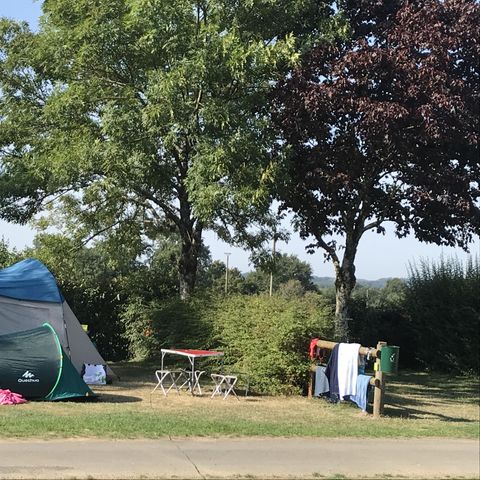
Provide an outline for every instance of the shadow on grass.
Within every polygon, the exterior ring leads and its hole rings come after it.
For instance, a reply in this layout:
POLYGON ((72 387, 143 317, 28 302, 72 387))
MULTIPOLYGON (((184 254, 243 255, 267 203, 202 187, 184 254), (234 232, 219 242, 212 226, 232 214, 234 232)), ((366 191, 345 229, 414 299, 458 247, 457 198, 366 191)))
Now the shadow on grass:
POLYGON ((143 401, 143 399, 139 397, 132 396, 120 394, 110 393, 102 393, 97 396, 96 402, 101 403, 134 403, 143 401))
POLYGON ((160 358, 158 361, 150 360, 134 361, 134 360, 115 362, 109 363, 110 366, 115 373, 119 378, 120 381, 128 381, 132 379, 150 378, 154 376, 154 371, 160 368, 160 358))
POLYGON ((460 399, 464 402, 477 403, 480 392, 480 383, 478 378, 474 377, 454 377, 446 375, 438 375, 440 374, 431 375, 423 373, 405 373, 392 379, 391 385, 401 393, 409 395, 414 395, 430 397, 436 400, 458 401, 460 399))
POLYGON ((151 387, 152 391, 156 384, 156 379, 148 378, 144 380, 140 379, 125 381, 118 382, 118 383, 113 385, 113 388, 130 389, 142 389, 151 387))
POLYGON ((420 419, 433 418, 447 422, 458 423, 473 423, 478 421, 460 417, 454 417, 426 410, 412 408, 411 406, 405 406, 390 402, 385 407, 384 412, 386 416, 393 418, 399 418, 420 419))
POLYGON ((452 405, 460 400, 464 404, 474 404, 478 403, 479 387, 478 377, 454 377, 447 375, 412 372, 406 372, 393 377, 387 377, 387 386, 385 414, 392 417, 423 418, 435 418, 450 422, 473 422, 477 420, 448 415, 432 411, 432 408, 448 405, 452 405))

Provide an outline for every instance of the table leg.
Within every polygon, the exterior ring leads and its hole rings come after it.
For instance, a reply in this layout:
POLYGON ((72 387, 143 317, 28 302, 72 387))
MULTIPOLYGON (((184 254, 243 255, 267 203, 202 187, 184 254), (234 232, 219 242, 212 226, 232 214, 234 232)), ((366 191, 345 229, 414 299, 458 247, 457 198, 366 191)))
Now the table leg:
POLYGON ((195 359, 192 357, 188 357, 190 364, 191 369, 189 373, 189 388, 192 395, 194 395, 194 379, 195 359))

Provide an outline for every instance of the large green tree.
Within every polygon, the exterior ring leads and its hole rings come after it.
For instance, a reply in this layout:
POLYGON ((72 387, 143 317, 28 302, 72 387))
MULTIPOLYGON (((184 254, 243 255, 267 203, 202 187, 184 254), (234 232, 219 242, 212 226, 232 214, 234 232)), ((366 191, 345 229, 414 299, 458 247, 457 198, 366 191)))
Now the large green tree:
POLYGON ((253 271, 248 273, 245 278, 246 282, 249 287, 250 292, 255 293, 264 292, 268 292, 270 287, 270 282, 272 279, 272 290, 276 292, 284 287, 286 283, 293 281, 297 281, 301 291, 312 291, 316 290, 314 283, 313 285, 312 268, 308 263, 300 260, 298 256, 278 253, 271 258, 270 262, 261 265, 253 271))
POLYGON ((298 45, 329 26, 324 21, 334 14, 328 2, 301 0, 277 1, 191 0, 44 0, 39 32, 31 32, 27 26, 4 19, 0 21, 0 217, 21 222, 49 206, 55 208, 53 217, 62 228, 85 242, 97 236, 115 238, 118 245, 132 244, 140 253, 145 236, 155 238, 158 233, 175 232, 181 240, 181 253, 178 264, 181 296, 186 297, 193 291, 204 228, 213 226, 201 220, 192 203, 195 195, 215 210, 222 209, 222 226, 238 220, 244 226, 254 215, 256 205, 248 184, 260 175, 249 160, 262 158, 268 151, 265 110, 267 93, 280 72, 296 61, 298 45), (225 162, 236 165, 235 175, 242 179, 243 190, 222 190, 220 172, 225 162), (204 178, 216 176, 216 182, 208 186, 203 185, 204 178))

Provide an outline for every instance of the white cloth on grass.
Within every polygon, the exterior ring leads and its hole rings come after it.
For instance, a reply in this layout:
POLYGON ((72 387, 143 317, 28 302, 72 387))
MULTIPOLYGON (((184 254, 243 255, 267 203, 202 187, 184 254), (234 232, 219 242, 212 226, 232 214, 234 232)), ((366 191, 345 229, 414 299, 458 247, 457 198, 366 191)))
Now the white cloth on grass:
POLYGON ((343 400, 346 395, 355 395, 358 375, 358 360, 360 344, 356 343, 340 343, 338 351, 338 380, 340 400, 343 400))
POLYGON ((84 383, 91 384, 102 385, 106 384, 106 370, 105 365, 99 364, 84 364, 85 371, 83 377, 84 383))

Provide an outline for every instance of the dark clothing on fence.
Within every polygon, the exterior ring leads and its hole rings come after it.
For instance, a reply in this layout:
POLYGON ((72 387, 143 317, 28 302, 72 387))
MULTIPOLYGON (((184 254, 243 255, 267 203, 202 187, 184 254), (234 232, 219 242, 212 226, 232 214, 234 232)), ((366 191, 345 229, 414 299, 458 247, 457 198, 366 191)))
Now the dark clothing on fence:
POLYGON ((328 380, 329 384, 330 397, 337 398, 339 397, 338 371, 338 352, 339 344, 336 344, 333 349, 328 363, 325 372, 325 374, 328 380))

